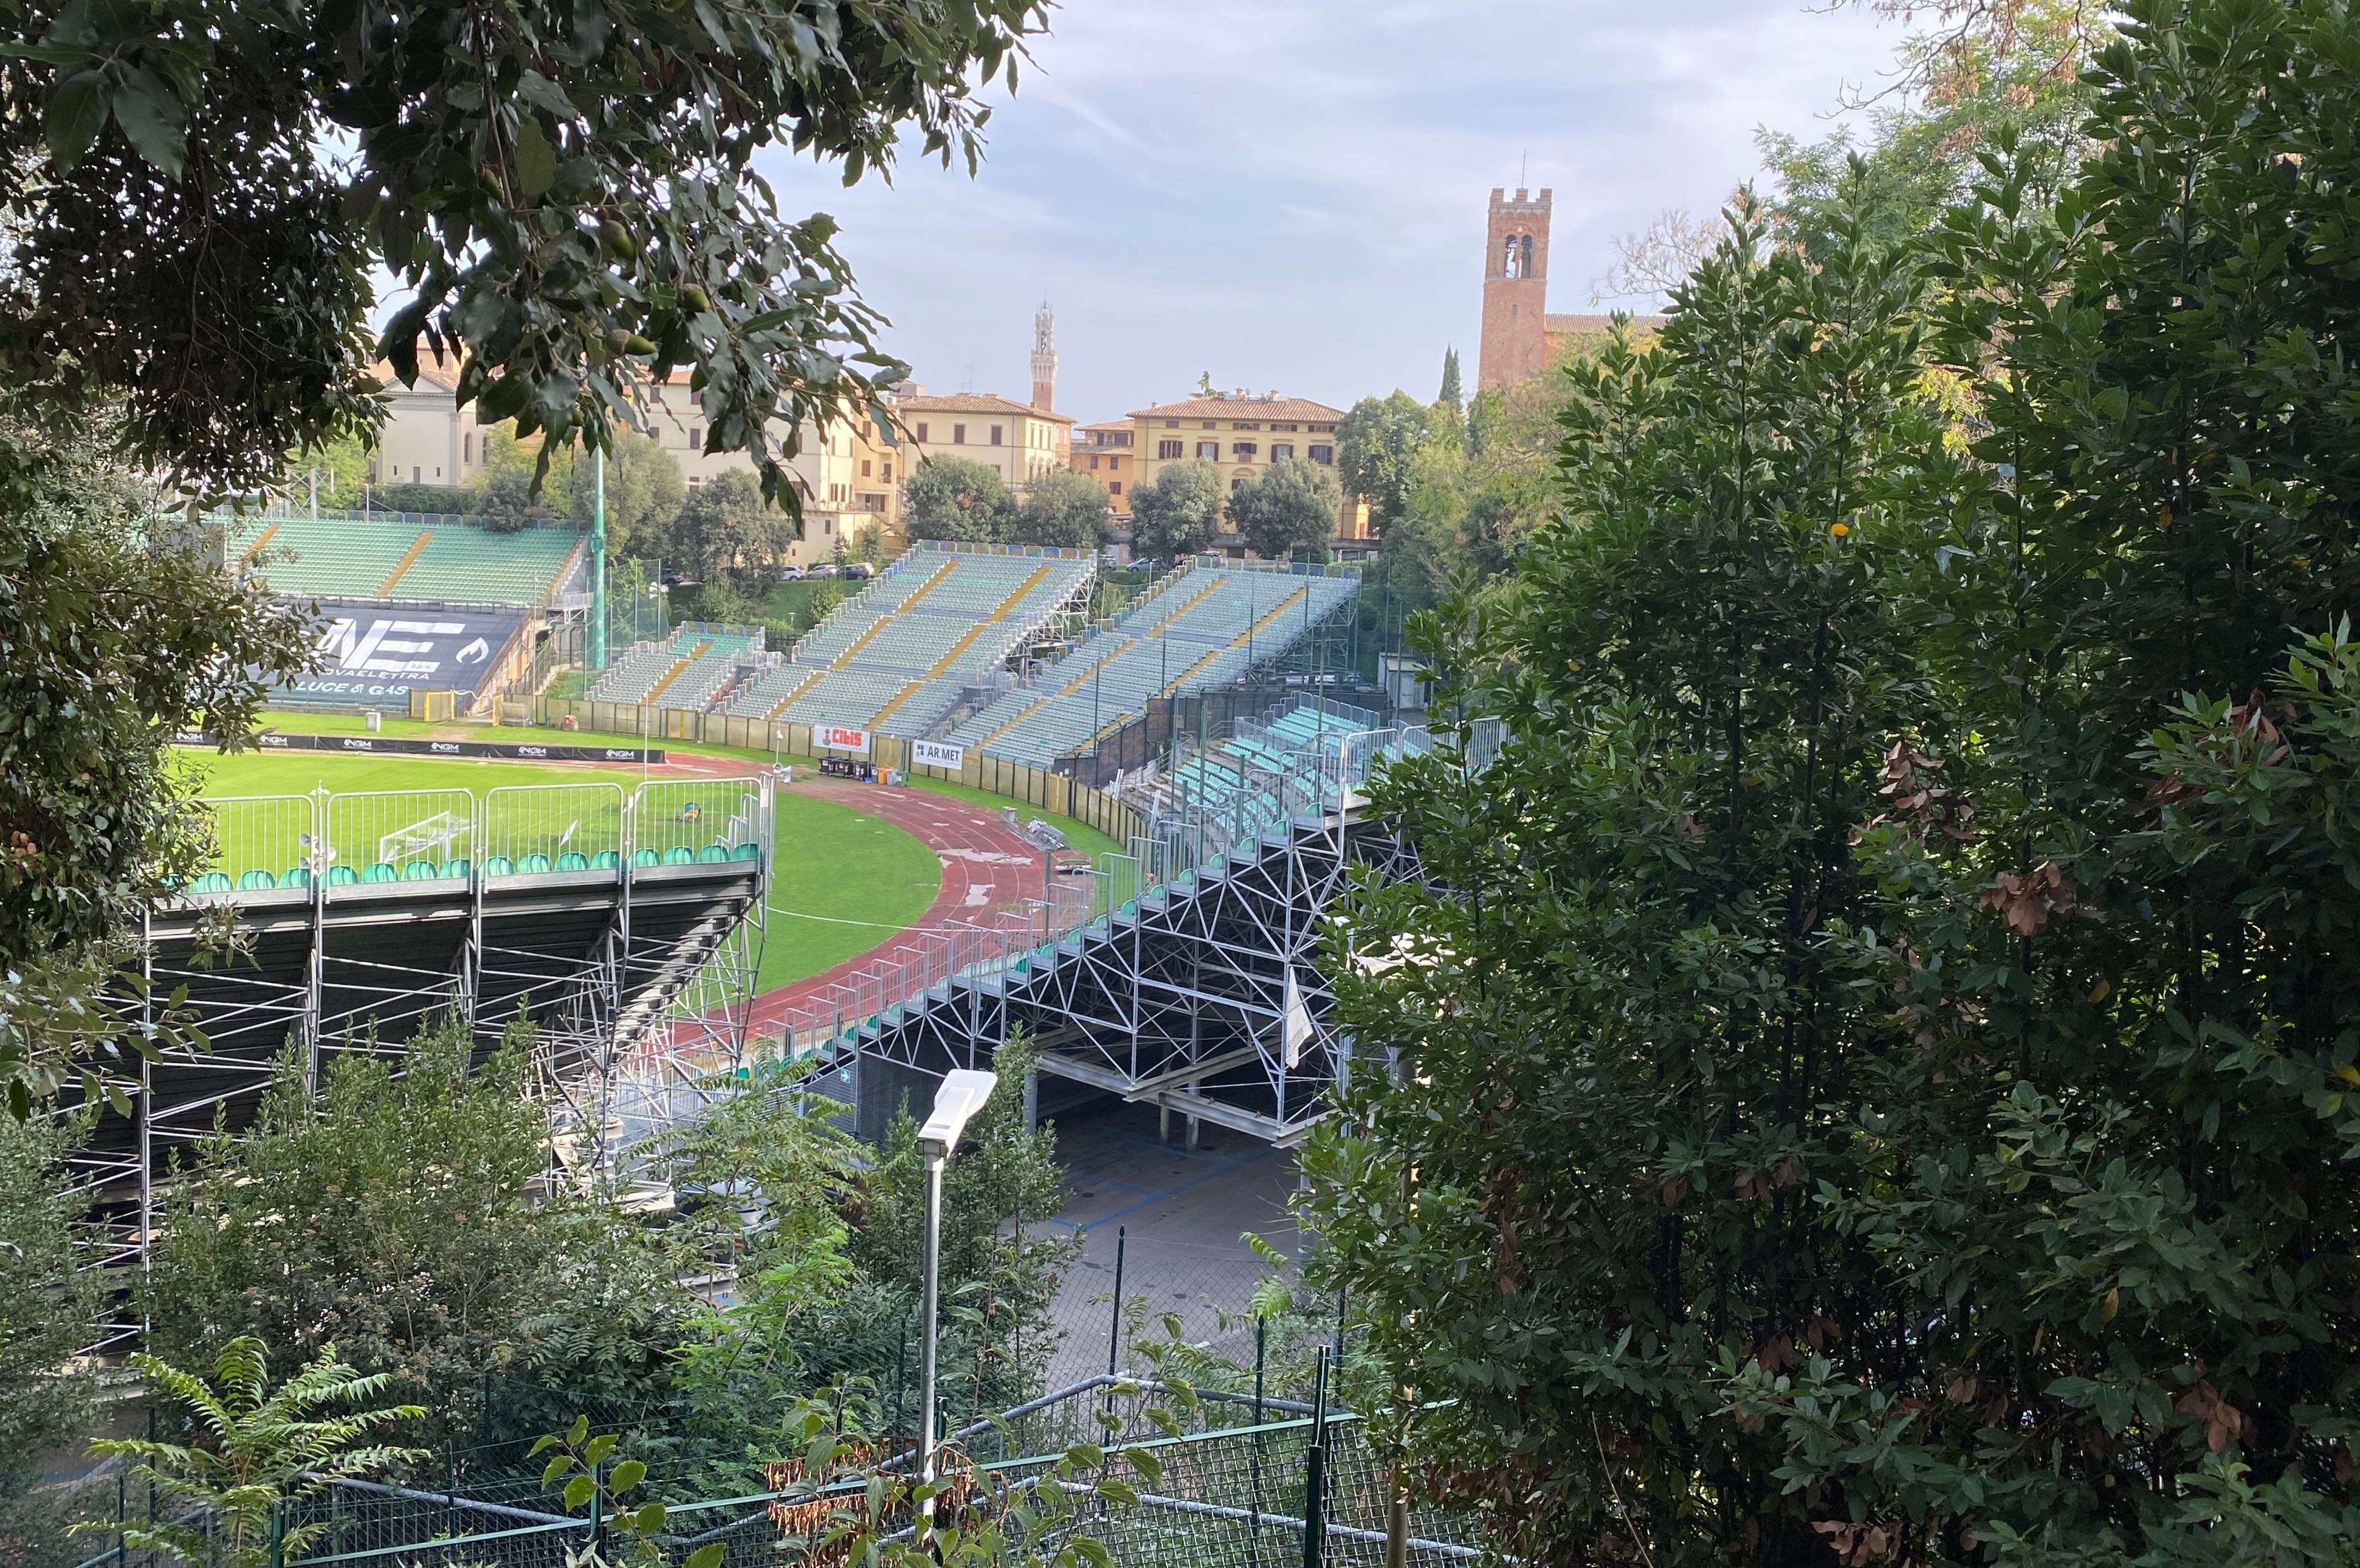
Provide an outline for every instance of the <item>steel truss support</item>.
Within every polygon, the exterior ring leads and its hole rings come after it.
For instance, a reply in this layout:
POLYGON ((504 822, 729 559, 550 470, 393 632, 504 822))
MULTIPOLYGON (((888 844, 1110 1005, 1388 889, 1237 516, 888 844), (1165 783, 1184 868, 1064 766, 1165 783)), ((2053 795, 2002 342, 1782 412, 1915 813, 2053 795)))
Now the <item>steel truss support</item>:
POLYGON ((988 1065, 990 1054, 1019 1027, 1041 1048, 1041 1071, 1284 1145, 1298 1140, 1319 1117, 1349 1050, 1332 1024, 1333 997, 1312 961, 1323 918, 1360 872, 1393 879, 1418 876, 1415 856, 1383 827, 1349 810, 1301 819, 1238 846, 1224 862, 1152 889, 1133 904, 1034 950, 1020 963, 958 976, 861 1022, 836 1044, 871 1062, 931 1073, 956 1066, 988 1065), (1289 975, 1312 1025, 1312 1041, 1290 1053, 1284 1042, 1289 975))
MULTIPOLYGON (((764 777, 652 782, 628 797, 608 785, 496 789, 453 828, 432 875, 330 884, 331 841, 376 844, 377 826, 340 833, 333 825, 345 797, 224 802, 219 835, 226 874, 300 860, 311 874, 290 886, 185 894, 149 911, 143 931, 144 1009, 167 1007, 204 1038, 203 1049, 169 1049, 115 1081, 130 1112, 93 1105, 92 1134, 69 1168, 101 1221, 86 1258, 115 1273, 145 1267, 173 1156, 219 1131, 235 1136, 255 1120, 264 1094, 291 1068, 316 1093, 326 1062, 340 1052, 397 1055, 420 1030, 453 1019, 490 1051, 520 1017, 535 1028, 537 1073, 557 1166, 584 1182, 629 1183, 631 1149, 751 1065, 754 982, 761 957, 772 834, 772 779, 764 777), (596 847, 581 831, 586 822, 612 846, 596 866, 581 851, 517 870, 522 844, 596 847), (214 956, 210 932, 226 915, 238 950, 214 956)), ((108 1346, 136 1339, 138 1323, 110 1323, 108 1346)), ((394 806, 387 819, 417 820, 426 811, 394 806)))

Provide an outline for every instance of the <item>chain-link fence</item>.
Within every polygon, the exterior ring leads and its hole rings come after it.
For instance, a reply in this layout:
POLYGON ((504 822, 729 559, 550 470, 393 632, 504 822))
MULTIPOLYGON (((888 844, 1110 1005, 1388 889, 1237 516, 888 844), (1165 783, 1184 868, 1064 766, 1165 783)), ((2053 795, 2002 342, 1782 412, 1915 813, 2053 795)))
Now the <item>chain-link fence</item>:
MULTIPOLYGON (((1094 1538, 1123 1568, 1323 1568, 1386 1563, 1389 1541, 1398 1535, 1407 1563, 1443 1565, 1482 1556, 1469 1521, 1421 1505, 1394 1509, 1400 1476, 1371 1443, 1360 1416, 1303 1416, 1105 1444, 1103 1463, 1076 1465, 1068 1450, 981 1461, 955 1443, 942 1451, 942 1475, 953 1483, 940 1519, 945 1529, 980 1527, 1047 1488, 1063 1494, 1065 1535, 1094 1538)), ((289 1515, 288 1527, 328 1526, 316 1547, 281 1559, 288 1568, 562 1568, 595 1538, 613 1538, 613 1522, 590 1508, 570 1516, 554 1500, 526 1506, 385 1483, 341 1481, 289 1515)), ((727 1568, 840 1561, 814 1548, 829 1520, 858 1511, 875 1472, 905 1482, 915 1458, 907 1449, 889 1449, 869 1466, 817 1485, 672 1504, 656 1543, 675 1562, 705 1544, 721 1543, 727 1568)), ((1172 1396, 1110 1382, 1071 1398, 1090 1405, 1109 1399, 1124 1406, 1123 1426, 1150 1406, 1172 1410, 1172 1396)), ((143 1564, 140 1553, 106 1553, 86 1566, 143 1564)), ((883 1532, 908 1528, 889 1508, 883 1532)))

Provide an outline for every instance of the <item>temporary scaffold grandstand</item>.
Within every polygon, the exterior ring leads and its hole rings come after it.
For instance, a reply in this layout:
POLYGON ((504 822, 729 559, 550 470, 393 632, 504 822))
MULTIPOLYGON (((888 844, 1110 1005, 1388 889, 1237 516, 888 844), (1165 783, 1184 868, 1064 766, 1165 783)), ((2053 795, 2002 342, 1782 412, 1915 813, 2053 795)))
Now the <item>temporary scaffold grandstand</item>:
POLYGON ((1271 567, 1206 557, 1167 578, 1112 623, 1094 633, 1028 688, 1006 692, 958 724, 947 739, 1011 761, 1043 768, 1087 746, 1105 728, 1136 715, 1153 697, 1192 694, 1239 679, 1254 667, 1283 658, 1323 623, 1349 610, 1359 592, 1358 573, 1344 569, 1271 567))
MULTIPOLYGON (((1372 715, 1312 700, 1255 723, 1241 723, 1131 799, 1147 821, 1122 853, 1099 855, 1087 876, 1062 879, 1029 914, 999 914, 920 930, 763 1023, 827 1092, 854 1097, 866 1133, 904 1095, 923 1099, 923 1079, 956 1066, 988 1065, 994 1049, 1020 1027, 1040 1050, 1040 1071, 1284 1146, 1300 1138, 1325 1111, 1328 1091, 1349 1067, 1350 1043, 1332 1024, 1332 996, 1314 960, 1326 913, 1360 871, 1396 879, 1419 876, 1414 851, 1366 811, 1365 784, 1379 768, 1437 745, 1424 728, 1375 726, 1372 715)), ((1450 755, 1464 772, 1479 768, 1495 736, 1480 724, 1450 755)))
POLYGON ((683 630, 666 641, 639 644, 613 664, 587 693, 595 701, 726 713, 775 723, 840 725, 907 738, 927 737, 975 694, 993 688, 1009 659, 1061 620, 1079 618, 1096 578, 1096 560, 1086 551, 928 543, 907 552, 799 641, 789 659, 764 658, 759 646, 732 649, 699 644, 704 631, 683 630))
POLYGON ((545 607, 578 586, 585 570, 585 536, 571 527, 538 527, 497 533, 463 516, 325 513, 317 517, 213 515, 206 521, 224 529, 226 562, 264 578, 274 593, 287 597, 322 597, 399 602, 476 603, 545 607))
POLYGON ((175 1149, 251 1122, 264 1091, 292 1060, 312 1085, 333 1053, 396 1051, 418 1030, 453 1018, 489 1050, 519 1017, 537 1026, 536 1081, 548 1104, 557 1157, 584 1180, 630 1179, 615 1162, 650 1129, 694 1113, 716 1076, 746 1067, 771 844, 771 781, 766 777, 649 782, 631 791, 614 782, 420 791, 228 799, 207 801, 218 850, 215 865, 148 915, 142 966, 154 1007, 173 996, 209 1048, 166 1051, 117 1083, 128 1110, 100 1104, 78 1178, 114 1228, 118 1260, 137 1260, 155 1235, 157 1192, 175 1149), (224 919, 235 927, 243 951, 218 963, 210 956, 224 919))

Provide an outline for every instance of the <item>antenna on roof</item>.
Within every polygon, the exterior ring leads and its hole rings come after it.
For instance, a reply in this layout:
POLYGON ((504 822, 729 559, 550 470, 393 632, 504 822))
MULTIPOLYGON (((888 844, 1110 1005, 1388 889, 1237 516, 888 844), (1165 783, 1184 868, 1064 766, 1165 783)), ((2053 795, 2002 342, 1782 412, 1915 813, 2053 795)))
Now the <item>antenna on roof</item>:
POLYGON ((1519 187, 1525 187, 1528 183, 1528 149, 1520 150, 1520 169, 1519 187))

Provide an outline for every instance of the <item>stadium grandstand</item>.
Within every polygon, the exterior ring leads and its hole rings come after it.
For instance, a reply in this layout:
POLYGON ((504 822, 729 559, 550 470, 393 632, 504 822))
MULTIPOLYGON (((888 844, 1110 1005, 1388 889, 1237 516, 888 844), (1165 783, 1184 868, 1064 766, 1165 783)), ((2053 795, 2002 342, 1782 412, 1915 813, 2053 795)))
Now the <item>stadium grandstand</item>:
POLYGON ((585 536, 571 528, 534 528, 497 533, 458 516, 325 514, 319 517, 222 517, 228 563, 260 577, 279 595, 401 602, 494 603, 541 607, 578 583, 585 569, 585 536))
POLYGON ((1358 592, 1358 577, 1276 571, 1206 557, 1164 582, 1109 626, 1093 634, 1028 688, 1007 691, 959 724, 946 739, 1007 760, 1042 768, 1088 745, 1106 726, 1137 713, 1153 697, 1189 694, 1240 679, 1251 668, 1284 657, 1318 625, 1350 605, 1358 592))
POLYGON ((209 542, 226 567, 264 583, 279 599, 316 608, 322 618, 320 667, 274 694, 274 702, 295 708, 411 707, 425 694, 425 711, 459 716, 486 710, 499 695, 536 690, 582 646, 588 604, 586 536, 572 528, 538 526, 502 533, 462 516, 382 513, 297 515, 215 514, 207 517, 209 542))
POLYGON ((665 641, 640 644, 622 655, 589 690, 593 700, 725 713, 772 722, 840 725, 908 738, 925 738, 966 704, 995 689, 1000 670, 1065 618, 1078 616, 1096 578, 1095 560, 1084 552, 923 543, 909 550, 803 638, 786 659, 765 655, 759 644, 724 647, 723 628, 683 628, 665 641))

